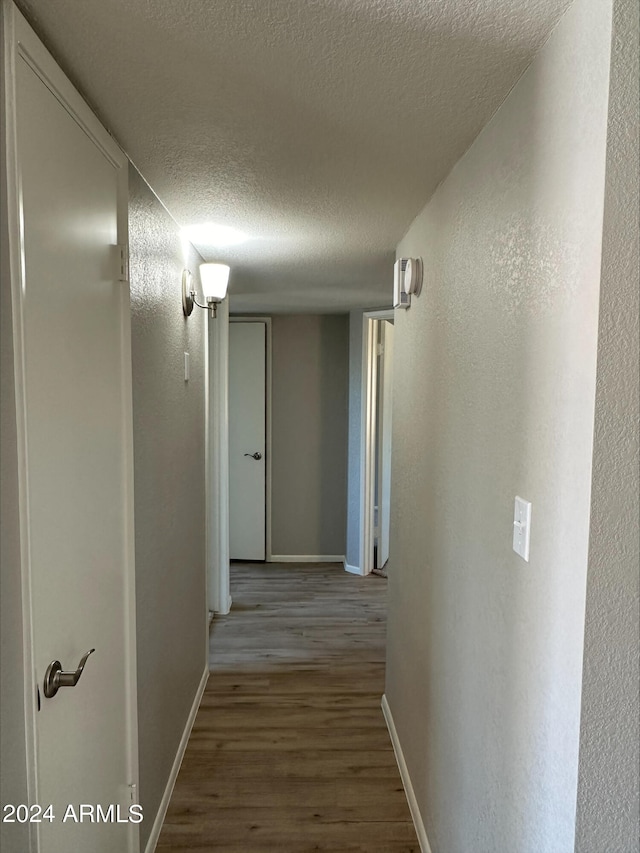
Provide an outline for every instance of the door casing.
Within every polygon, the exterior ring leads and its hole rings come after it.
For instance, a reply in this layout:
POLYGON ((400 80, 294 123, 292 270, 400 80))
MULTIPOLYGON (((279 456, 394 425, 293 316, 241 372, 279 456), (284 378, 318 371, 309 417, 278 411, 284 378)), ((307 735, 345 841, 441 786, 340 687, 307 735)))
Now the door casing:
POLYGON ((394 326, 391 320, 377 320, 382 348, 378 368, 379 375, 378 390, 378 409, 376 438, 377 452, 377 489, 376 502, 378 510, 377 519, 377 540, 376 569, 383 569, 389 557, 390 508, 391 439, 392 415, 393 367, 393 342, 394 326))
POLYGON ((206 462, 207 528, 207 570, 209 611, 214 614, 227 615, 231 608, 229 565, 229 436, 228 413, 228 375, 229 331, 228 298, 218 306, 216 318, 207 317, 207 360, 208 368, 206 380, 206 438, 207 458, 206 462))
POLYGON ((391 320, 395 317, 393 308, 363 312, 361 395, 360 477, 360 548, 359 573, 364 576, 370 574, 374 567, 374 527, 376 442, 375 438, 377 429, 376 418, 376 401, 378 378, 378 360, 377 356, 378 322, 382 320, 391 320))

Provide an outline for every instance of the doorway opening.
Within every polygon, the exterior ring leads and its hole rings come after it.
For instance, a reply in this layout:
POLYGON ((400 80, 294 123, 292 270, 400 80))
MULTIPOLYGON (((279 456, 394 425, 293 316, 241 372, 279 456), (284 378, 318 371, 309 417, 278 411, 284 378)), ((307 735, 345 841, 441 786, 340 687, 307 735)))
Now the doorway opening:
POLYGON ((252 561, 269 561, 271 556, 271 503, 270 499, 271 459, 270 445, 271 437, 270 397, 271 367, 271 318, 231 317, 229 329, 229 556, 231 560, 252 561))
POLYGON ((362 392, 361 482, 360 516, 362 520, 360 549, 361 559, 361 574, 366 575, 373 571, 383 573, 389 557, 390 504, 392 425, 393 354, 394 310, 364 312, 362 392))

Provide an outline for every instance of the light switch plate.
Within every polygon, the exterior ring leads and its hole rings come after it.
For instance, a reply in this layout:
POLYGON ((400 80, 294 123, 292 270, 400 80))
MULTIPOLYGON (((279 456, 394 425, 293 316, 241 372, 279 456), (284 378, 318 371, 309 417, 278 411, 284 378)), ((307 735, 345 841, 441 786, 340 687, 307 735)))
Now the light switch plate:
POLYGON ((513 550, 522 557, 525 561, 529 561, 531 519, 532 503, 516 496, 515 500, 513 530, 513 550))
POLYGON ((184 356, 184 381, 189 382, 190 374, 189 353, 185 351, 184 356))

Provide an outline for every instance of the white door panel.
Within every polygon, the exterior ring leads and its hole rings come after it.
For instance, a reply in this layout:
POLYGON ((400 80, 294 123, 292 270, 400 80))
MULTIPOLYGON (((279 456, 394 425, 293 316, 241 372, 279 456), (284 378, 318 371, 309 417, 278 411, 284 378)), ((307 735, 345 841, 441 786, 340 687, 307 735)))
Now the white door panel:
POLYGON ((265 545, 266 515, 266 463, 265 459, 266 431, 266 325, 262 322, 231 322, 229 328, 229 519, 230 558, 242 560, 264 560, 266 556, 265 545), (253 458, 253 454, 260 454, 260 459, 253 458))
POLYGON ((129 589, 131 504, 128 488, 131 427, 126 371, 130 369, 128 342, 123 339, 123 313, 128 310, 128 288, 117 280, 118 200, 121 173, 20 56, 17 61, 17 135, 24 224, 24 294, 22 303, 27 470, 34 668, 40 692, 41 710, 36 713, 36 783, 39 804, 53 806, 54 820, 39 824, 40 853, 67 853, 72 850, 110 853, 137 849, 137 829, 126 823, 62 820, 67 805, 121 806, 121 817, 128 817, 132 777, 131 678, 129 589), (43 682, 48 663, 59 658, 64 670, 75 670, 83 653, 95 648, 76 687, 62 687, 54 698, 44 697, 43 682))

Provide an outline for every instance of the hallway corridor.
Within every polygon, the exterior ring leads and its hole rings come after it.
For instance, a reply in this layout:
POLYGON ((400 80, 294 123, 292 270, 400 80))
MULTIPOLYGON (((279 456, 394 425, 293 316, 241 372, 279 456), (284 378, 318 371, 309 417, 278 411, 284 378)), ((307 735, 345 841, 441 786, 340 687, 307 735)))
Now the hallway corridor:
POLYGON ((211 673, 156 850, 230 853, 331 851, 352 853, 420 853, 380 705, 384 684, 386 581, 378 577, 361 578, 345 573, 338 564, 231 564, 232 611, 228 617, 215 617, 211 634, 211 673))

